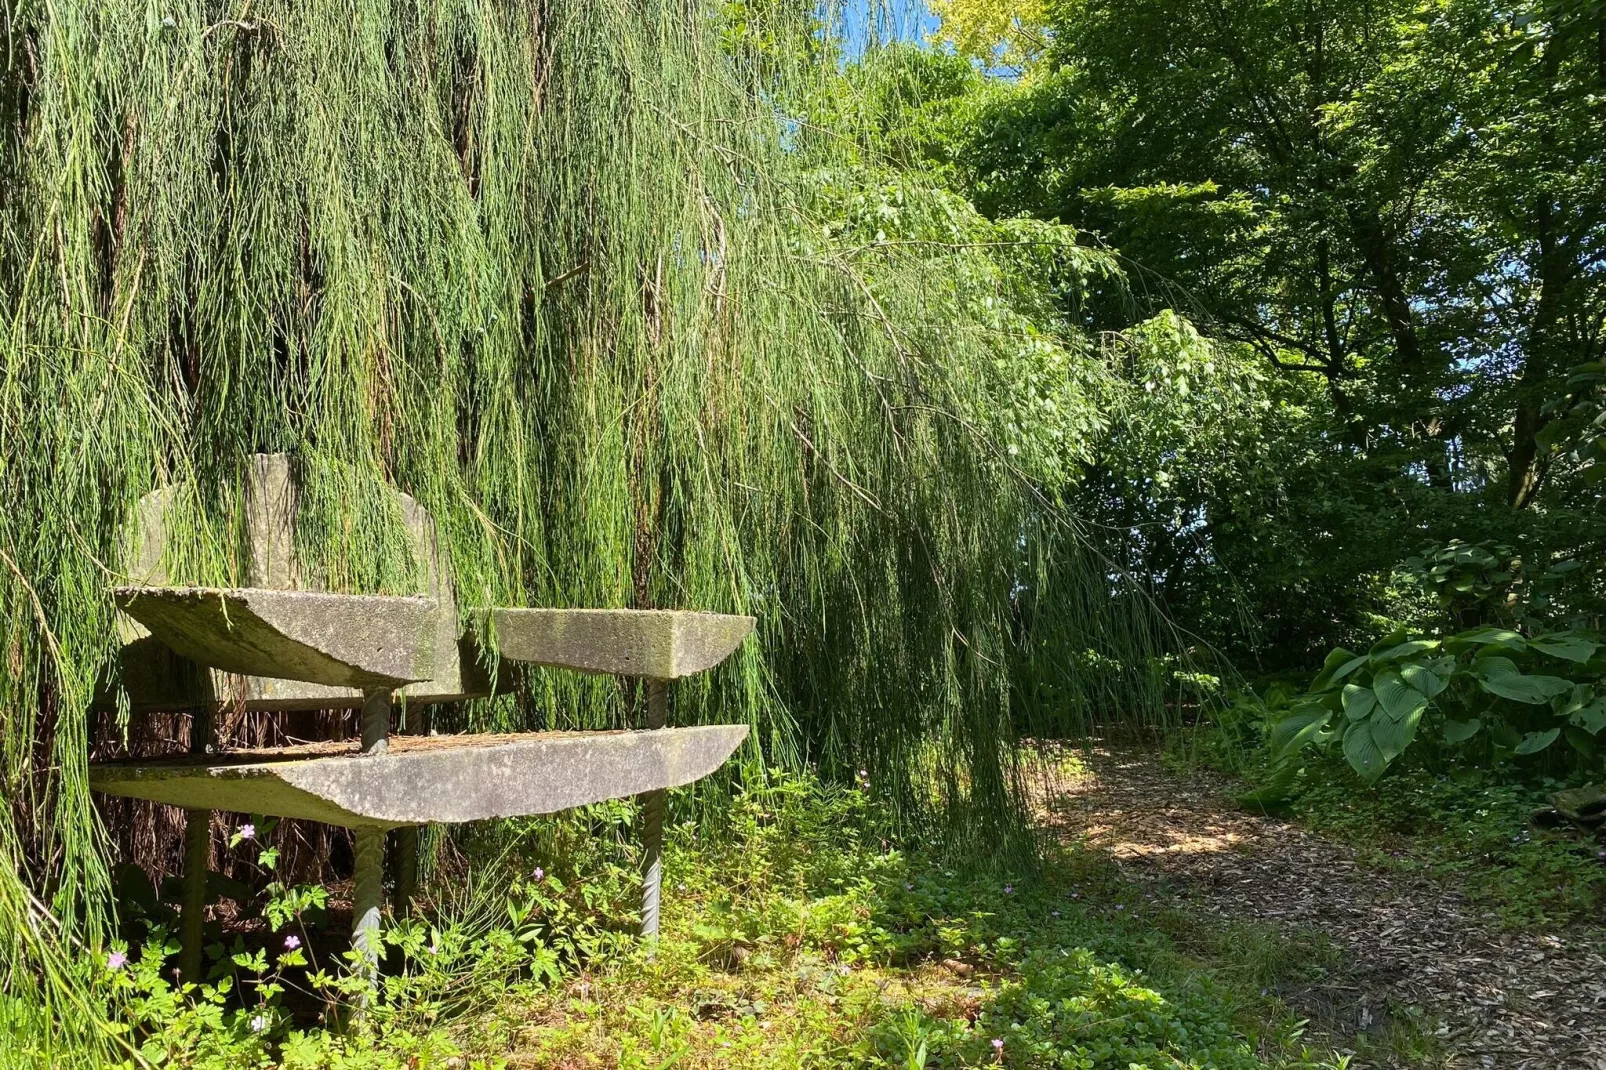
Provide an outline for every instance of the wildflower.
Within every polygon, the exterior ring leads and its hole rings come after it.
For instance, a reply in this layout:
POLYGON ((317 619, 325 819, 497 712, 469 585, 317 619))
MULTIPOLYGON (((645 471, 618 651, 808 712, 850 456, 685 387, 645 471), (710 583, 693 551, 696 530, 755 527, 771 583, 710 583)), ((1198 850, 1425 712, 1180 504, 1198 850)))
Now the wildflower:
POLYGON ((265 1015, 259 1014, 251 1019, 249 1024, 252 1031, 256 1033, 260 1033, 266 1030, 268 1026, 268 1021, 265 1015))
POLYGON ((537 866, 532 875, 534 880, 538 882, 544 880, 545 874, 543 867, 537 866))
POLYGON ((1013 894, 1013 884, 1006 884, 1003 888, 1004 894, 1009 895, 1013 894))
POLYGON ((126 953, 120 950, 114 950, 107 955, 107 968, 113 971, 122 969, 127 963, 128 959, 126 953))
POLYGON ((913 883, 906 882, 905 887, 907 891, 913 891, 914 887, 913 883))
POLYGON ((1001 1057, 1004 1047, 1004 1040, 1001 1038, 993 1038, 991 1044, 996 1053, 1001 1057))
POLYGON ((293 934, 285 936, 284 943, 284 947, 288 950, 293 950, 301 946, 301 941, 299 937, 293 934))
POLYGON ((246 823, 239 827, 238 834, 241 840, 253 840, 256 834, 256 830, 253 823, 246 823))
POLYGON ((1061 917, 1059 909, 1051 911, 1051 916, 1055 918, 1061 917))
POLYGON ((433 941, 427 948, 428 953, 435 956, 439 951, 438 944, 433 941))
POLYGON ((1124 904, 1117 904, 1115 908, 1118 911, 1124 911, 1124 904))

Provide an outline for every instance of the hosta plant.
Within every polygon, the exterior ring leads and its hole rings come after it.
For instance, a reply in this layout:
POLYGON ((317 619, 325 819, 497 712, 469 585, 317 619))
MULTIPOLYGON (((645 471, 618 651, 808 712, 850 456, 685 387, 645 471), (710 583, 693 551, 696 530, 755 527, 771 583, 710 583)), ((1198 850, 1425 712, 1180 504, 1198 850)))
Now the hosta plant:
POLYGON ((1596 744, 1606 726, 1606 656, 1599 636, 1573 631, 1530 636, 1507 628, 1481 627, 1440 639, 1395 632, 1363 654, 1340 648, 1331 652, 1307 693, 1272 730, 1270 742, 1275 758, 1285 765, 1306 746, 1340 747, 1350 766, 1364 779, 1373 781, 1414 745, 1453 748, 1479 747, 1484 754, 1524 756, 1541 752, 1563 739, 1588 761, 1596 760, 1596 744))

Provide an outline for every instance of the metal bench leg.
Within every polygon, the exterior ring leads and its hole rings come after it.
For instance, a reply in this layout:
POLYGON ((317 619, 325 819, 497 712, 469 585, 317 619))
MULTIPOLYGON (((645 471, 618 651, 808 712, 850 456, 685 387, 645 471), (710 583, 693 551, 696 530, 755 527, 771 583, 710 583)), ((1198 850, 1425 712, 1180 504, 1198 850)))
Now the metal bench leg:
MULTIPOLYGON (((419 853, 423 829, 420 825, 396 828, 391 834, 390 849, 393 878, 392 907, 393 915, 398 918, 410 916, 412 902, 417 892, 419 877, 419 853)), ((415 707, 403 707, 404 721, 401 730, 404 735, 426 735, 423 710, 415 707)))
MULTIPOLYGON (((204 980, 202 968, 212 813, 211 809, 185 809, 185 819, 180 928, 180 978, 182 982, 199 984, 204 980)), ((191 724, 190 754, 206 754, 211 747, 213 718, 210 709, 193 713, 191 724)))
POLYGON ((185 809, 185 818, 180 935, 181 944, 180 977, 182 982, 199 984, 204 980, 202 968, 212 812, 208 809, 185 809))
MULTIPOLYGON (((667 799, 667 790, 659 789, 643 794, 643 842, 641 936, 655 941, 659 932, 662 875, 662 850, 663 828, 667 799)), ((667 680, 654 678, 648 680, 647 729, 665 728, 667 720, 667 680)))
MULTIPOLYGON (((359 968, 370 984, 377 983, 380 948, 380 918, 383 905, 383 864, 387 830, 380 826, 365 826, 354 829, 355 865, 353 899, 353 947, 360 955, 359 968)), ((376 690, 365 693, 361 725, 362 753, 366 755, 384 755, 388 748, 391 696, 388 690, 376 690)))
POLYGON ((353 897, 353 946, 360 956, 359 970, 371 984, 377 982, 381 939, 380 922, 383 903, 383 858, 387 830, 378 826, 364 826, 354 830, 356 864, 353 897))
POLYGON ((395 829, 392 834, 393 840, 391 847, 394 884, 392 898, 392 914, 399 918, 408 916, 411 911, 411 903, 416 893, 418 878, 418 852, 421 828, 417 826, 408 826, 395 829))

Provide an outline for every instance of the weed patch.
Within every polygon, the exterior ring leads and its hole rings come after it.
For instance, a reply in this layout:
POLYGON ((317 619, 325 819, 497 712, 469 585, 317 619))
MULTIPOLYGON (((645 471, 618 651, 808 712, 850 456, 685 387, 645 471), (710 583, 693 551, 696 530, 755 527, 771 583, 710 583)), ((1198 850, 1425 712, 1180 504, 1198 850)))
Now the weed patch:
POLYGON ((1303 1050, 1300 1024, 1270 990, 1309 971, 1298 948, 1242 927, 1212 937, 1177 908, 1148 900, 1096 852, 1072 846, 1052 852, 1035 867, 998 871, 891 845, 868 795, 779 776, 767 787, 740 795, 721 834, 710 838, 689 821, 672 828, 664 935, 650 947, 629 934, 635 887, 631 804, 617 803, 556 819, 515 823, 468 844, 482 860, 469 887, 441 881, 422 919, 391 925, 392 971, 375 993, 362 992, 327 960, 320 965, 286 940, 302 930, 293 916, 276 932, 262 925, 216 956, 213 981, 178 992, 164 979, 174 946, 159 924, 141 946, 99 955, 84 980, 114 1014, 129 1044, 154 1064, 199 1067, 623 1067, 1045 1067, 1099 1070, 1332 1066, 1303 1050))

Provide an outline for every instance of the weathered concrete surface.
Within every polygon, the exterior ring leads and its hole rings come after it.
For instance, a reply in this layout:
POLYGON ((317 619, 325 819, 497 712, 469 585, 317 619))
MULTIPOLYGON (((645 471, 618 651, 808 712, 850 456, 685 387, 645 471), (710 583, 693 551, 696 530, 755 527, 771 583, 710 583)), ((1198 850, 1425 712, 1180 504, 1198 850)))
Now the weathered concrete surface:
POLYGON ((157 587, 116 589, 117 605, 175 652, 195 662, 227 672, 365 689, 392 688, 431 677, 434 665, 436 604, 427 598, 347 595, 249 588, 227 589, 157 587))
POLYGON ((349 743, 342 754, 329 755, 329 746, 158 760, 135 760, 90 766, 91 787, 104 793, 146 799, 187 808, 210 808, 314 820, 352 827, 450 823, 540 814, 690 783, 716 770, 746 737, 746 725, 719 725, 642 731, 557 733, 487 736, 391 737, 387 754, 361 757, 349 743))
MULTIPOLYGON (((361 708, 361 689, 205 669, 175 654, 136 621, 124 615, 119 617, 121 680, 134 711, 198 709, 228 703, 254 710, 361 708)), ((436 601, 434 672, 430 678, 407 685, 401 691, 411 705, 454 701, 490 694, 490 681, 480 664, 477 647, 460 632, 454 590, 439 550, 435 524, 427 511, 409 496, 396 491, 393 496, 424 578, 418 594, 436 601)), ((322 578, 302 570, 293 554, 297 494, 290 460, 285 454, 260 454, 253 458, 245 484, 245 586, 279 590, 321 590, 322 578)), ((122 566, 134 586, 171 586, 163 558, 177 489, 168 487, 144 496, 132 512, 122 566)), ((97 707, 114 708, 116 692, 103 684, 96 696, 97 707)))
POLYGON ((501 658, 589 672, 673 680, 709 669, 727 658, 754 629, 754 617, 684 611, 496 608, 488 611, 495 642, 501 658))

